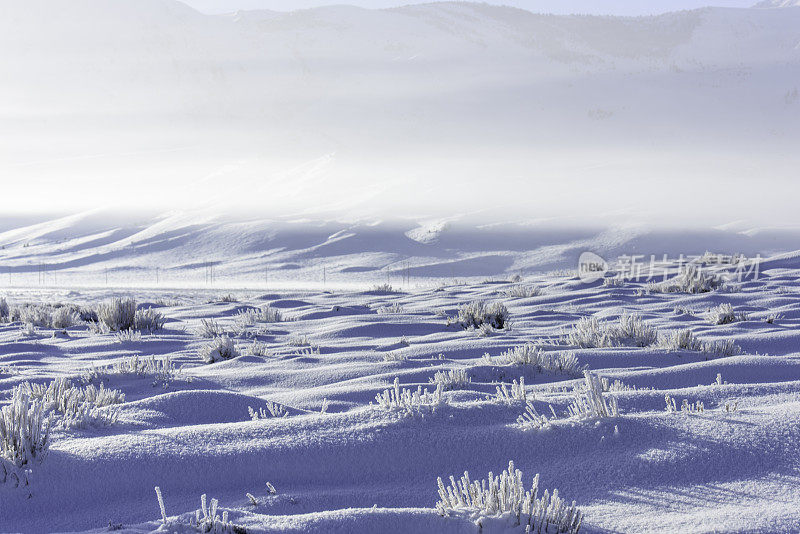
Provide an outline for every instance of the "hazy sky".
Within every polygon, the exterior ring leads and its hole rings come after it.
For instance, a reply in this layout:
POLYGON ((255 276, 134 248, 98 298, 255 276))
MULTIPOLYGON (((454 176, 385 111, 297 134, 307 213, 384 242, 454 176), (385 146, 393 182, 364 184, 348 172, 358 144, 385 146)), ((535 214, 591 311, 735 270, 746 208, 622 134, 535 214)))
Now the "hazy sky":
MULTIPOLYGON (((750 7, 758 0, 482 0, 490 4, 514 6, 536 12, 565 14, 572 13, 626 15, 643 15, 690 9, 711 5, 725 7, 750 7)), ((384 8, 407 4, 426 3, 437 0, 260 0, 181 0, 186 3, 205 13, 222 13, 234 11, 238 9, 269 9, 283 11, 338 4, 355 5, 370 8, 384 8)))

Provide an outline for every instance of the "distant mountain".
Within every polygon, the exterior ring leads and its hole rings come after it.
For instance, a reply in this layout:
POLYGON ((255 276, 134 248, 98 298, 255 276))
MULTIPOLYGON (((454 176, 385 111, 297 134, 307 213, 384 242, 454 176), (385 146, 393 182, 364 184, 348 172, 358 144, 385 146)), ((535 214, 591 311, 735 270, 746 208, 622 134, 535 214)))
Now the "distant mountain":
MULTIPOLYGON (((599 217, 617 207, 653 215, 650 199, 657 195, 661 217, 752 210, 752 199, 738 193, 757 176, 761 185, 792 183, 800 160, 800 104, 797 95, 800 72, 800 10, 707 9, 636 18, 538 15, 519 9, 461 2, 427 4, 384 10, 338 6, 285 13, 253 11, 210 17, 172 0, 0 0, 0 172, 10 183, 0 196, 2 209, 36 204, 41 210, 122 202, 134 205, 195 206, 199 203, 236 204, 295 213, 310 208, 338 213, 432 212, 501 206, 510 203, 534 217, 565 211, 599 217)), ((773 218, 792 195, 777 195, 767 212, 773 218)))
POLYGON ((800 0, 763 0, 753 7, 760 8, 775 8, 796 7, 800 7, 800 0))

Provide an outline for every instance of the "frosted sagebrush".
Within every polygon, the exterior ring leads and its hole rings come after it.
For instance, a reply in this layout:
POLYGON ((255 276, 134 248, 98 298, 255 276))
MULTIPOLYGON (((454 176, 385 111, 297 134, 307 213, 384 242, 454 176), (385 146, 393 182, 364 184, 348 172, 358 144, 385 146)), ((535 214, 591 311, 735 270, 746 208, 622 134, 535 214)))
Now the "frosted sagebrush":
POLYGON ((387 352, 383 354, 383 361, 388 362, 402 362, 407 360, 408 358, 407 356, 397 351, 390 351, 392 352, 387 352))
POLYGON ((405 313, 405 308, 398 303, 392 303, 394 304, 379 307, 375 310, 377 314, 398 314, 405 313))
POLYGON ((532 366, 539 371, 546 371, 570 374, 579 373, 581 370, 577 358, 573 352, 563 352, 545 351, 533 343, 527 343, 527 344, 514 347, 500 354, 499 358, 501 362, 510 365, 532 366))
MULTIPOLYGON (((532 401, 528 400, 524 411, 517 419, 517 423, 524 429, 540 429, 549 425, 551 420, 545 415, 540 415, 536 409, 532 401)), ((553 418, 554 419, 558 419, 551 405, 550 408, 553 418)))
POLYGON ((674 332, 669 336, 662 339, 658 346, 667 350, 685 350, 697 352, 712 356, 721 357, 725 357, 738 355, 742 353, 742 348, 730 340, 712 341, 704 341, 699 338, 689 329, 682 329, 674 332))
POLYGON ((539 498, 539 474, 534 477, 530 490, 526 490, 523 483, 521 471, 515 469, 513 462, 509 462, 508 469, 496 477, 490 472, 487 480, 471 481, 468 471, 457 481, 451 475, 450 486, 446 486, 440 476, 437 480, 440 500, 436 505, 437 512, 444 517, 455 515, 468 518, 479 525, 483 524, 483 518, 493 517, 511 519, 515 525, 525 528, 525 532, 543 532, 577 534, 582 523, 583 515, 574 501, 570 504, 559 496, 558 490, 553 490, 552 494, 547 490, 539 498))
POLYGON ((707 317, 710 323, 716 325, 724 325, 739 321, 746 321, 748 316, 744 312, 736 313, 732 305, 728 303, 724 303, 709 310, 707 314, 707 317))
POLYGON ((694 294, 710 292, 723 287, 725 282, 718 276, 712 273, 705 272, 697 266, 690 264, 683 271, 673 278, 662 282, 648 284, 646 288, 647 292, 652 293, 683 293, 694 294))
POLYGON ((248 407, 248 413, 252 420, 275 418, 282 418, 288 416, 288 411, 285 406, 271 401, 266 401, 266 410, 262 407, 257 411, 251 407, 248 407))
POLYGON ((495 329, 502 329, 506 327, 509 319, 509 313, 505 305, 501 302, 487 303, 483 301, 475 301, 460 306, 458 310, 457 321, 462 327, 466 329, 471 327, 476 329, 486 324, 495 329))
POLYGON ((0 323, 6 322, 9 318, 9 314, 10 310, 9 306, 5 298, 0 297, 0 323))
POLYGON ((443 390, 450 390, 459 389, 468 386, 471 382, 465 369, 453 369, 452 370, 442 371, 437 371, 434 376, 430 381, 433 384, 440 385, 443 390))
POLYGON ((106 389, 102 383, 99 388, 90 384, 83 388, 75 386, 67 379, 60 377, 47 384, 39 384, 28 382, 21 383, 15 389, 15 394, 23 395, 42 402, 45 411, 53 416, 55 423, 67 429, 82 428, 93 426, 108 426, 116 422, 118 415, 118 410, 113 406, 125 402, 125 395, 120 390, 106 389))
POLYGON ((568 407, 568 416, 578 419, 596 419, 619 416, 619 412, 616 398, 612 396, 606 396, 604 393, 602 383, 598 376, 593 372, 586 370, 584 373, 584 389, 579 393, 575 395, 572 402, 568 407))
POLYGON ((496 387, 496 400, 502 403, 510 405, 517 401, 527 402, 528 396, 525 387, 524 377, 520 377, 519 382, 517 380, 513 380, 510 389, 507 384, 503 383, 496 387))
POLYGON ((98 382, 104 378, 108 378, 115 375, 152 378, 154 386, 159 385, 166 388, 175 380, 180 372, 180 368, 172 359, 170 355, 157 358, 156 356, 146 357, 136 355, 124 358, 109 365, 100 367, 93 367, 82 374, 82 381, 86 384, 98 382))
POLYGON ((585 317, 580 319, 572 328, 567 337, 567 343, 582 348, 601 348, 630 346, 637 347, 645 347, 655 344, 658 339, 658 330, 646 324, 640 316, 626 313, 620 316, 617 323, 602 323, 595 317, 585 317))
POLYGON ((438 383, 433 393, 419 386, 416 391, 405 388, 400 388, 399 378, 395 378, 392 388, 385 390, 381 393, 377 394, 375 398, 379 407, 387 411, 398 413, 408 416, 424 414, 426 412, 433 411, 444 402, 443 395, 443 387, 438 383))
POLYGON ((47 414, 45 403, 41 400, 32 397, 19 388, 14 388, 10 403, 0 408, 0 457, 19 468, 44 459, 49 449, 51 421, 47 414))
POLYGON ((221 336, 226 335, 226 331, 218 322, 213 319, 201 319, 199 328, 198 329, 198 335, 205 338, 213 338, 221 336))
POLYGON ((228 335, 222 335, 201 346, 199 350, 199 355, 203 361, 209 364, 222 360, 228 360, 239 356, 240 354, 233 340, 228 335))
MULTIPOLYGON (((688 414, 700 413, 704 412, 704 406, 702 402, 698 401, 692 404, 686 399, 681 402, 680 411, 681 413, 688 414)), ((668 394, 665 395, 666 409, 667 413, 676 413, 679 411, 676 405, 675 399, 668 394)))
POLYGON ((151 308, 136 310, 134 317, 134 329, 140 331, 155 332, 163 329, 166 319, 160 312, 156 311, 151 308))
POLYGON ((98 320, 110 330, 115 332, 129 330, 135 328, 136 308, 136 302, 132 299, 127 299, 115 298, 110 301, 102 304, 98 307, 97 312, 98 320))
POLYGON ((517 285, 507 290, 503 294, 510 298, 530 298, 542 295, 541 289, 535 286, 521 285, 517 285))

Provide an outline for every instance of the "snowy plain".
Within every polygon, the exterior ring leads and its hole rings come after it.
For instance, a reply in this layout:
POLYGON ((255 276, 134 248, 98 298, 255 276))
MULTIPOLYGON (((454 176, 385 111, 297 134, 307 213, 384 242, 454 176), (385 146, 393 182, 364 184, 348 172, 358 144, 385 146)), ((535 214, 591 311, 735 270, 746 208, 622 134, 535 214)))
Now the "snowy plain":
MULTIPOLYGON (((542 488, 556 488, 585 514, 581 532, 774 532, 800 529, 797 441, 800 415, 798 342, 800 254, 790 253, 763 260, 758 276, 704 293, 659 293, 642 280, 583 283, 573 271, 466 281, 442 280, 434 287, 412 283, 390 292, 384 288, 293 290, 7 288, 3 293, 11 308, 26 302, 74 304, 92 310, 113 297, 135 298, 140 309, 152 308, 167 318, 163 329, 130 337, 99 331, 82 322, 66 329, 30 328, 18 321, 0 325, 0 388, 6 395, 21 382, 47 383, 58 376, 119 390, 126 395, 113 424, 54 430, 48 456, 30 465, 26 484, 0 483, 0 531, 187 531, 204 492, 229 514, 229 521, 251 532, 479 532, 474 522, 462 517, 439 517, 436 478, 469 472, 474 480, 503 470, 512 459, 528 484, 538 472, 542 488), (664 339, 687 327, 703 342, 734 342, 741 350, 725 355, 663 345, 580 348, 568 334, 582 318, 597 317, 602 325, 635 312, 664 339), (583 419, 567 415, 568 407, 584 382, 579 368, 558 372, 505 360, 504 351, 530 343, 552 354, 574 354, 577 365, 618 383, 605 393, 618 401, 619 416, 583 419), (445 391, 440 405, 411 415, 381 408, 375 398, 398 379, 401 387, 434 389, 437 371, 464 370, 469 380, 445 391), (467 330, 455 321, 460 306, 476 300, 505 303, 511 321, 503 329, 467 330), (210 319, 231 336, 239 355, 211 363, 202 361, 203 321, 210 319), (516 421, 526 408, 524 400, 498 400, 497 387, 524 378, 526 394, 539 413, 554 414, 543 428, 527 428, 516 421), (109 371, 116 365, 136 357, 168 359, 178 368, 170 377, 109 371), (288 416, 251 420, 248 409, 261 410, 269 400, 287 408, 288 416), (668 412, 665 397, 704 405, 703 412, 668 412), (247 318, 248 313, 268 305, 282 315, 280 323, 247 318), (719 324, 709 310, 727 302, 736 313, 734 321, 719 324), (170 526, 163 527, 153 487, 162 490, 170 526)), ((484 520, 483 532, 523 532, 508 520, 492 525, 484 520)), ((667 278, 678 275, 672 264, 664 272, 667 278)))

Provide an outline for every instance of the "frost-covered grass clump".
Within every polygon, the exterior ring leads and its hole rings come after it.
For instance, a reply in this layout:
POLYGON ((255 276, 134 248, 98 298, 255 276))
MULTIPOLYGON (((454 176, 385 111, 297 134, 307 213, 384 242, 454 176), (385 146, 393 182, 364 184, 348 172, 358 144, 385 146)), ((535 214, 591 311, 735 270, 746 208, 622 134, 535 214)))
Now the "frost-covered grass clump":
POLYGON ((0 410, 0 458, 9 462, 14 466, 19 468, 44 459, 48 451, 50 442, 49 438, 51 425, 44 402, 31 396, 19 388, 14 388, 10 402, 0 410))
POLYGON ((375 398, 379 407, 387 411, 409 416, 422 414, 433 411, 439 406, 444 403, 443 394, 443 388, 441 384, 437 384, 436 388, 432 393, 420 386, 415 391, 405 388, 400 388, 399 378, 395 378, 392 388, 385 390, 381 393, 377 394, 375 398))
POLYGON ((442 387, 443 390, 453 390, 467 387, 471 381, 465 369, 453 369, 445 371, 439 371, 435 373, 434 377, 430 379, 431 383, 442 387))
POLYGON ((673 278, 662 282, 648 284, 646 290, 650 293, 683 293, 694 294, 710 292, 724 287, 724 281, 718 276, 712 273, 706 273, 695 265, 688 265, 682 272, 673 278))
POLYGON ((101 384, 99 388, 91 384, 82 388, 74 385, 68 380, 62 377, 54 380, 47 384, 40 384, 25 382, 16 387, 14 393, 42 402, 45 412, 54 416, 56 423, 67 429, 84 428, 91 426, 108 426, 117 421, 118 411, 112 407, 125 401, 125 394, 118 390, 107 389, 101 384))
POLYGON ((580 372, 580 367, 577 358, 573 352, 555 352, 545 351, 533 343, 527 343, 527 344, 514 347, 502 353, 499 357, 501 362, 511 365, 518 365, 531 366, 535 368, 539 371, 547 371, 571 374, 580 372))
POLYGON ((732 305, 728 303, 724 303, 712 308, 708 311, 707 318, 712 325, 724 325, 739 321, 746 321, 748 316, 744 313, 736 313, 732 305))
POLYGON ((502 383, 496 387, 496 400, 501 403, 509 405, 513 404, 517 401, 527 402, 528 396, 525 387, 524 377, 520 377, 519 381, 513 379, 510 389, 506 383, 502 383))
POLYGON ((254 420, 274 418, 282 418, 288 416, 288 411, 285 406, 271 401, 266 401, 266 409, 262 407, 256 410, 251 407, 248 407, 249 416, 254 420))
POLYGON ((134 329, 140 331, 155 332, 163 329, 166 319, 160 312, 156 311, 151 308, 136 310, 134 317, 134 329))
POLYGON ((153 385, 160 385, 165 388, 180 374, 180 367, 175 364, 170 355, 158 358, 154 356, 148 357, 143 357, 135 355, 115 362, 107 366, 99 367, 94 367, 83 373, 82 379, 85 384, 95 383, 113 376, 133 376, 153 379, 153 385))
POLYGON ((674 332, 669 336, 663 338, 659 344, 661 348, 668 350, 685 350, 702 353, 718 357, 736 356, 742 353, 742 348, 730 340, 714 341, 710 342, 700 339, 689 329, 682 329, 674 332))
POLYGON ((244 326, 251 326, 257 323, 275 323, 282 322, 283 318, 279 310, 270 306, 268 303, 258 308, 248 309, 239 311, 236 316, 236 322, 244 326))
POLYGON ((137 307, 134 299, 129 299, 115 298, 110 301, 101 304, 97 310, 98 321, 110 331, 116 332, 133 329, 135 328, 135 324, 137 307))
POLYGON ((618 323, 602 323, 595 317, 587 317, 581 318, 567 335, 567 343, 581 348, 628 347, 646 347, 655 344, 658 340, 658 329, 646 324, 639 315, 624 314, 619 317, 618 323))
POLYGON ((559 497, 558 490, 553 490, 552 494, 546 490, 539 498, 539 474, 535 476, 530 490, 525 489, 521 471, 515 469, 513 462, 509 462, 508 469, 497 478, 490 472, 487 480, 471 481, 468 471, 457 482, 453 476, 450 477, 450 486, 446 486, 440 476, 437 480, 440 500, 436 505, 436 509, 441 516, 445 517, 454 515, 469 518, 471 521, 485 526, 487 518, 496 518, 500 521, 512 521, 514 525, 518 525, 520 532, 538 533, 543 532, 571 534, 577 534, 582 523, 583 515, 574 502, 570 503, 559 497))
POLYGON ((15 322, 20 322, 26 325, 31 325, 39 328, 56 329, 65 329, 81 323, 81 315, 75 306, 40 304, 33 304, 29 303, 11 307, 3 300, 0 304, 0 322, 10 321, 15 322))
POLYGON ((576 394, 572 402, 568 407, 568 414, 577 419, 595 419, 620 416, 616 398, 612 396, 605 396, 602 382, 597 375, 588 370, 584 372, 584 389, 578 394, 576 394))
POLYGON ((226 335, 221 335, 200 347, 199 354, 203 361, 210 364, 218 361, 231 359, 239 356, 239 352, 232 338, 226 335))
POLYGON ((530 298, 542 295, 542 290, 536 286, 524 285, 515 285, 509 289, 504 292, 504 295, 510 298, 530 298))
MULTIPOLYGON (((223 511, 221 518, 219 514, 219 503, 217 499, 211 499, 209 505, 206 494, 201 494, 201 507, 195 511, 194 517, 189 518, 188 525, 193 531, 202 533, 225 534, 247 534, 246 528, 235 524, 229 521, 229 514, 227 510, 223 511)), ((170 521, 167 515, 166 508, 162 492, 159 486, 155 486, 155 491, 161 515, 162 526, 158 530, 165 530, 170 531, 177 527, 183 532, 177 520, 170 521)), ((248 494, 253 501, 255 499, 248 494)))
POLYGON ((509 319, 509 313, 505 305, 501 302, 487 303, 483 301, 475 301, 463 305, 458 309, 457 322, 465 329, 469 328, 478 329, 483 325, 487 325, 495 329, 502 329, 507 326, 509 319))

